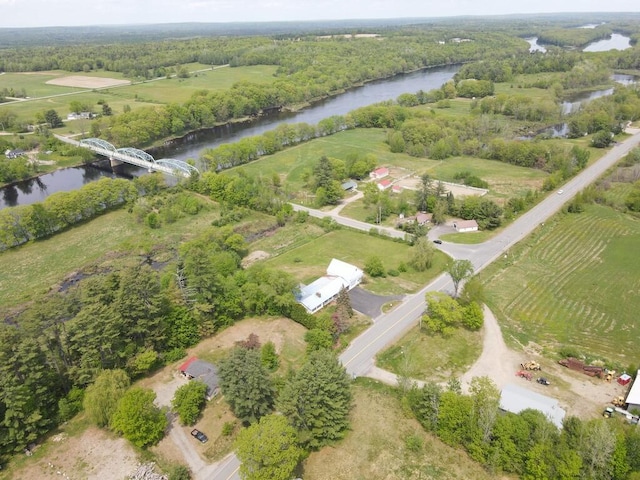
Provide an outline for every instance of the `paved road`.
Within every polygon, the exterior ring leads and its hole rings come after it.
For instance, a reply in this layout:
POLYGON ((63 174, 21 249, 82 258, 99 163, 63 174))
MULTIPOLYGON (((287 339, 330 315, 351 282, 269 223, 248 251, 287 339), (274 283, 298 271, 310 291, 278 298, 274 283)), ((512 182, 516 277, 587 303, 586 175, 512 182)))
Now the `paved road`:
MULTIPOLYGON (((640 130, 635 130, 633 135, 624 142, 615 146, 600 159, 564 185, 562 194, 553 193, 519 218, 492 239, 482 244, 474 245, 460 245, 444 243, 439 248, 457 258, 465 258, 471 260, 477 272, 485 267, 561 209, 563 205, 598 178, 640 142, 640 130)), ((407 296, 401 305, 392 311, 379 317, 373 325, 354 340, 339 358, 349 374, 355 377, 365 375, 374 365, 374 359, 377 353, 393 343, 415 325, 425 308, 424 296, 427 291, 438 291, 453 292, 453 285, 448 275, 444 273, 415 294, 407 296)), ((295 211, 307 211, 311 216, 319 218, 330 217, 340 224, 368 232, 372 228, 371 224, 339 216, 339 211, 322 212, 298 205, 293 205, 295 211)), ((206 480, 240 480, 237 470, 239 463, 235 455, 231 454, 227 459, 227 463, 206 480)), ((395 238, 404 238, 405 233, 389 228, 382 227, 378 229, 395 238)))
MULTIPOLYGON (((521 240, 558 211, 579 192, 592 183, 632 149, 640 143, 640 131, 636 131, 633 136, 622 143, 615 146, 600 159, 564 185, 562 194, 553 193, 519 218, 492 239, 482 244, 464 246, 443 243, 441 246, 444 251, 455 252, 455 258, 466 258, 472 262, 477 272, 487 266, 516 243, 521 240)), ((350 374, 354 376, 364 375, 373 364, 376 354, 393 343, 398 338, 405 334, 417 321, 425 309, 424 295, 429 291, 441 291, 452 292, 454 288, 448 274, 443 274, 417 293, 406 297, 402 305, 387 314, 383 315, 367 330, 357 337, 341 355, 340 360, 350 374)), ((358 228, 352 221, 343 223, 343 217, 334 217, 338 223, 358 228)))

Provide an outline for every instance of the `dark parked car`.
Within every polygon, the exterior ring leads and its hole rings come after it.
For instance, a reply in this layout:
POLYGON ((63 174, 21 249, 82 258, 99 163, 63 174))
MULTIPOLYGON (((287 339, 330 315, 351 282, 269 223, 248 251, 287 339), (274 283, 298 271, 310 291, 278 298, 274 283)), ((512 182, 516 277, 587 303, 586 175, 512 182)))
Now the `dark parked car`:
POLYGON ((432 241, 434 242, 432 243, 438 244, 442 244, 442 240, 438 239, 436 239, 432 241))
POLYGON ((546 378, 542 377, 541 377, 537 379, 537 382, 541 384, 546 386, 550 385, 550 383, 546 378))
POLYGON ((206 443, 208 441, 208 437, 202 432, 197 429, 193 429, 190 434, 202 443, 206 443))

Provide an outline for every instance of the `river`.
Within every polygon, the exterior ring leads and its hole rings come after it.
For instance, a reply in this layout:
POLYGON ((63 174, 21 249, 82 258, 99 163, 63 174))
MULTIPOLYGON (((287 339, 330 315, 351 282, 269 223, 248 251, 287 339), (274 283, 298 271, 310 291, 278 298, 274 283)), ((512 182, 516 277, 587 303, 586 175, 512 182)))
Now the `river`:
MULTIPOLYGON (((611 50, 624 50, 630 48, 631 46, 629 37, 619 34, 613 33, 610 38, 597 41, 591 43, 584 48, 583 51, 588 52, 603 52, 611 50)), ((538 37, 534 37, 525 39, 530 45, 529 52, 547 52, 546 48, 538 43, 538 37)), ((596 28, 589 25, 588 26, 578 27, 579 28, 596 28)))
MULTIPOLYGON (((402 93, 414 93, 420 90, 427 91, 437 88, 452 78, 460 66, 448 66, 426 69, 368 83, 331 98, 316 103, 302 110, 295 112, 284 112, 262 117, 250 123, 236 123, 189 134, 184 139, 171 142, 169 146, 154 150, 154 157, 159 158, 173 158, 183 160, 190 158, 198 158, 203 150, 216 147, 224 143, 232 143, 244 137, 259 135, 274 128, 281 123, 302 123, 317 124, 320 120, 336 115, 343 115, 355 109, 383 101, 395 99, 402 93)), ((128 178, 145 174, 145 170, 128 165, 120 166, 115 174, 110 170, 107 160, 96 165, 91 165, 62 169, 31 180, 24 181, 3 189, 0 198, 0 209, 11 206, 24 205, 42 201, 50 194, 61 191, 71 191, 105 176, 121 176, 128 178)))

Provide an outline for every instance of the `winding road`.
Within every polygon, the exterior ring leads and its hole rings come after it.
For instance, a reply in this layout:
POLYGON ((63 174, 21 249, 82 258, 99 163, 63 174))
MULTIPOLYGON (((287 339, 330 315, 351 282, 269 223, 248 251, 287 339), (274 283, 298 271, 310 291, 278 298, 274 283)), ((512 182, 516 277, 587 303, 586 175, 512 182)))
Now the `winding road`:
MULTIPOLYGON (((626 130, 631 133, 631 137, 616 145, 602 157, 565 184, 561 193, 553 193, 520 217, 493 238, 481 244, 473 245, 461 245, 444 242, 438 248, 457 259, 468 259, 473 263, 476 272, 480 271, 518 242, 524 238, 558 211, 577 194, 600 177, 620 159, 640 143, 640 129, 626 130)), ((442 274, 415 294, 406 296, 402 304, 390 312, 379 317, 374 324, 355 339, 339 357, 347 372, 354 377, 365 376, 374 365, 375 356, 386 347, 392 344, 414 326, 425 309, 425 294, 429 291, 453 292, 453 285, 448 274, 442 274)), ((307 211, 311 216, 319 218, 330 217, 338 223, 345 226, 369 232, 373 226, 367 223, 340 216, 339 209, 324 212, 298 205, 293 205, 295 211, 307 211)), ((209 477, 197 476, 196 478, 205 480, 239 480, 238 470, 240 464, 236 456, 231 453, 209 477)), ((378 227, 379 231, 395 238, 404 238, 405 233, 390 228, 378 227)))

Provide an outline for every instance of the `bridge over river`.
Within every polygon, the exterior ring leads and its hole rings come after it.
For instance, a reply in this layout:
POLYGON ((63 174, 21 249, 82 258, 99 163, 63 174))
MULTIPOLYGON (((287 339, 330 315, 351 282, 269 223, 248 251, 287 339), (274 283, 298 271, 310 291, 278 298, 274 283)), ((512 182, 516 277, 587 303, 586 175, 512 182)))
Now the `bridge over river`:
POLYGON ((89 138, 78 141, 63 136, 55 135, 60 140, 73 145, 89 149, 98 154, 106 157, 113 161, 118 161, 132 164, 150 171, 158 171, 170 175, 178 177, 189 177, 194 173, 199 173, 197 168, 181 160, 173 159, 161 159, 157 160, 150 154, 142 150, 131 147, 117 148, 108 142, 98 138, 89 138))

